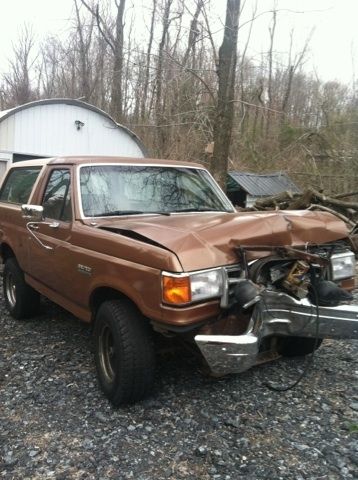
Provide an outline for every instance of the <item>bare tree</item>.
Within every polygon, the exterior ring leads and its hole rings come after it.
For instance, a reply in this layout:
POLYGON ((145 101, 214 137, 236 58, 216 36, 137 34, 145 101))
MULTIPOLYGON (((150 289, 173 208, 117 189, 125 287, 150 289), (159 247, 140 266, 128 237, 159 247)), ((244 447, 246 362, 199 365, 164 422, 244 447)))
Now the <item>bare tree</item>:
POLYGON ((292 88, 293 78, 298 68, 302 65, 303 61, 308 49, 309 43, 313 32, 313 30, 307 39, 301 52, 295 56, 292 62, 291 55, 293 39, 293 30, 290 35, 291 39, 290 41, 289 60, 289 64, 287 70, 287 80, 284 94, 281 108, 283 113, 281 117, 282 124, 286 120, 286 116, 288 103, 290 96, 292 88))
MULTIPOLYGON (((247 61, 247 52, 252 33, 254 22, 257 12, 257 0, 256 1, 251 16, 251 22, 250 20, 249 30, 244 48, 241 54, 239 69, 240 89, 240 98, 243 102, 247 100, 245 95, 246 91, 245 86, 245 66, 251 66, 249 61, 247 61)), ((246 105, 243 103, 241 105, 241 112, 242 118, 240 130, 241 135, 244 131, 245 124, 248 123, 249 110, 246 109, 246 105)), ((257 111, 256 108, 255 115, 257 111)))
POLYGON ((75 6, 76 18, 77 23, 76 27, 78 39, 79 53, 80 77, 82 96, 87 101, 89 101, 91 96, 91 87, 90 83, 91 75, 91 62, 89 57, 90 49, 92 41, 92 37, 94 22, 93 17, 86 32, 85 31, 85 27, 80 15, 79 6, 77 0, 74 1, 75 6))
POLYGON ((267 138, 269 131, 271 123, 271 119, 273 108, 273 50, 275 33, 276 29, 277 19, 277 14, 276 3, 272 12, 272 24, 269 29, 270 37, 270 42, 268 54, 268 80, 267 85, 268 105, 266 125, 266 138, 267 138))
POLYGON ((226 182, 228 166, 229 151, 231 142, 234 114, 234 105, 235 83, 237 54, 238 21, 240 10, 240 0, 227 0, 226 16, 223 42, 219 50, 218 71, 218 99, 215 124, 214 127, 214 146, 213 157, 211 163, 211 170, 215 178, 223 188, 226 188, 226 182))
POLYGON ((17 44, 13 46, 13 55, 14 59, 10 61, 10 72, 4 75, 4 87, 7 93, 8 98, 7 102, 8 106, 12 106, 26 103, 34 99, 36 95, 31 86, 31 71, 37 58, 32 58, 34 43, 34 37, 31 28, 24 26, 21 35, 17 44))
POLYGON ((152 7, 151 22, 150 26, 148 44, 146 54, 146 58, 144 78, 143 91, 140 109, 140 114, 142 119, 144 119, 146 115, 146 105, 148 93, 150 74, 151 61, 152 47, 153 42, 155 21, 156 19, 157 0, 152 0, 152 7))
POLYGON ((112 29, 109 23, 104 18, 99 9, 99 3, 95 6, 90 4, 85 0, 81 0, 82 3, 93 16, 96 20, 99 31, 111 50, 113 55, 113 70, 111 94, 110 111, 114 118, 118 121, 122 121, 123 107, 123 87, 124 43, 124 13, 126 0, 115 0, 116 8, 117 8, 114 28, 112 29))
POLYGON ((191 21, 190 26, 188 38, 188 42, 186 50, 183 59, 182 63, 184 67, 187 63, 190 56, 190 54, 192 59, 195 58, 195 48, 196 44, 200 31, 198 25, 198 19, 204 5, 202 0, 197 0, 196 9, 191 21))
POLYGON ((163 114, 164 110, 163 101, 163 79, 164 57, 164 52, 170 26, 172 19, 170 18, 171 8, 174 0, 165 0, 162 21, 162 32, 159 44, 157 56, 156 76, 155 85, 155 117, 156 123, 159 128, 157 130, 157 147, 159 151, 164 149, 163 148, 165 140, 164 134, 164 130, 160 128, 163 123, 163 114))

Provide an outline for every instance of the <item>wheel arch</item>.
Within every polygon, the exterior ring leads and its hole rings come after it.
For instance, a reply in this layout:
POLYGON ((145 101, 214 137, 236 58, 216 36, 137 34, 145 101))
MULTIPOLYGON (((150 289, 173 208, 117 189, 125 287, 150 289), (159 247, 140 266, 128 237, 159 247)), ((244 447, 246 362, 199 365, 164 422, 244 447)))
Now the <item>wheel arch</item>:
POLYGON ((3 261, 4 264, 6 260, 13 257, 16 258, 14 251, 8 243, 1 243, 0 248, 0 255, 3 261))
POLYGON ((105 286, 101 286, 103 287, 98 287, 94 290, 92 292, 90 296, 89 303, 90 308, 91 312, 91 322, 93 322, 96 314, 100 306, 104 301, 113 300, 122 300, 130 304, 136 308, 140 312, 138 305, 129 297, 122 292, 111 287, 105 286))

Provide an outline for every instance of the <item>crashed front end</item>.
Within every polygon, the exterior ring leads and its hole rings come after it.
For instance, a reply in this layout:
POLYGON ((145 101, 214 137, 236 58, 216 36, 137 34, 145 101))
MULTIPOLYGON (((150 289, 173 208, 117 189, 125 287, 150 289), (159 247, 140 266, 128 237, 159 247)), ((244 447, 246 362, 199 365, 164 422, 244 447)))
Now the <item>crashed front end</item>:
POLYGON ((221 300, 222 308, 242 324, 246 320, 246 328, 236 335, 233 330, 222 331, 206 329, 195 336, 195 341, 206 361, 212 373, 219 375, 242 372, 256 364, 263 351, 272 349, 283 339, 293 337, 324 339, 324 338, 339 339, 349 338, 358 340, 358 304, 352 304, 353 298, 350 292, 354 286, 356 258, 346 242, 338 242, 321 246, 307 246, 301 250, 290 247, 280 247, 272 248, 270 254, 250 262, 246 261, 255 252, 263 253, 267 247, 239 247, 242 269, 241 277, 230 278, 223 269, 224 285, 221 300))
POLYGON ((193 212, 117 220, 103 220, 100 227, 153 245, 173 254, 174 263, 166 265, 167 270, 161 270, 161 294, 160 311, 157 316, 153 315, 153 327, 165 335, 183 335, 184 340, 195 341, 212 371, 218 374, 240 372, 255 364, 264 352, 279 352, 284 339, 358 338, 358 306, 352 304, 350 293, 354 288, 355 266, 355 255, 358 251, 357 236, 351 238, 344 222, 329 212, 303 211, 237 212, 193 212))

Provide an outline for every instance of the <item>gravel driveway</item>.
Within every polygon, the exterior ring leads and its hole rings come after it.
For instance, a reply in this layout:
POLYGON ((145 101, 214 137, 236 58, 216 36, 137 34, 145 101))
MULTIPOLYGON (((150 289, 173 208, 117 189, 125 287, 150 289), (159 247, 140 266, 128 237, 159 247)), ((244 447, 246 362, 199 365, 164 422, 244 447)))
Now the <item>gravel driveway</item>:
POLYGON ((97 385, 92 357, 90 329, 52 304, 47 304, 42 315, 28 322, 15 321, 6 314, 1 297, 0 306, 0 478, 11 479, 167 479, 286 479, 358 479, 358 341, 326 341, 316 354, 314 367, 296 388, 286 393, 273 392, 265 386, 266 381, 287 384, 296 379, 305 363, 300 359, 283 359, 251 369, 243 374, 216 382, 200 376, 195 359, 182 352, 161 357, 155 391, 151 398, 133 406, 114 410, 103 397, 97 385))

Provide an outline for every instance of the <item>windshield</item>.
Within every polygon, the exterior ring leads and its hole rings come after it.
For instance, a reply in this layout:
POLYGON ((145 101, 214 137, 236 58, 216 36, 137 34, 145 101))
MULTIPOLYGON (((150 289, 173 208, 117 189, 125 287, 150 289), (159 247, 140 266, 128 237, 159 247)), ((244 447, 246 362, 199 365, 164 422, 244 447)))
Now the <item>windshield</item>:
POLYGON ((169 214, 174 212, 205 211, 233 211, 232 206, 206 171, 198 169, 181 167, 116 165, 93 165, 80 167, 80 187, 83 213, 86 217, 149 213, 169 214))

